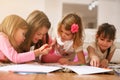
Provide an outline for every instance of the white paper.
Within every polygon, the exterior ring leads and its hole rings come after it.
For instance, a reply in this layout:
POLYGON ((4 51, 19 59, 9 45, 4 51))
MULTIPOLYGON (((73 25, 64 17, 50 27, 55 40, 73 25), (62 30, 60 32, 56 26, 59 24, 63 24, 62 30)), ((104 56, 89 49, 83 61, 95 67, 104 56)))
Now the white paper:
POLYGON ((25 73, 23 72, 28 73, 47 73, 57 70, 61 69, 61 67, 49 66, 38 65, 32 64, 20 64, 16 65, 11 65, 0 67, 0 71, 9 71, 18 72, 25 73))
POLYGON ((60 65, 57 66, 53 65, 42 65, 38 64, 40 65, 32 64, 19 64, 17 65, 11 65, 0 67, 0 71, 11 71, 19 73, 47 73, 52 72, 57 70, 62 69, 64 68, 69 69, 74 72, 80 75, 81 74, 93 74, 98 73, 109 72, 113 70, 111 69, 107 69, 95 67, 89 66, 69 66, 65 65, 67 66, 63 65, 64 66, 60 65))
POLYGON ((100 73, 109 72, 113 70, 111 69, 107 69, 101 68, 90 66, 63 66, 71 70, 80 75, 83 74, 91 74, 100 73))

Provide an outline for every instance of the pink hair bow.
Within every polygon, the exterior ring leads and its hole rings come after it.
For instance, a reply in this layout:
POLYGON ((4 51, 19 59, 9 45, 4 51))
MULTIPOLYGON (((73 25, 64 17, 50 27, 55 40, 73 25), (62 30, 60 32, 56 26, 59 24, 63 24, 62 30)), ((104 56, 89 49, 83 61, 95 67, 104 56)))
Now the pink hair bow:
POLYGON ((78 28, 79 28, 78 24, 74 24, 76 23, 72 24, 71 29, 72 34, 73 33, 78 32, 78 28))

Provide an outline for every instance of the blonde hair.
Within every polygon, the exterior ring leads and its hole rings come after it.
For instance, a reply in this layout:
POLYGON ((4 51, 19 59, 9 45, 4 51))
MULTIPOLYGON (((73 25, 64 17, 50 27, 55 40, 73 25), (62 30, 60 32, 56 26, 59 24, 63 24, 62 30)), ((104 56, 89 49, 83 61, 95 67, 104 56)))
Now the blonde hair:
POLYGON ((58 29, 58 33, 61 37, 61 27, 64 26, 66 30, 67 30, 71 31, 71 27, 73 24, 77 24, 79 26, 78 30, 79 31, 75 33, 71 33, 74 35, 73 44, 73 46, 75 49, 82 45, 83 45, 83 27, 81 17, 74 13, 69 13, 71 14, 66 15, 59 24, 58 29))
POLYGON ((44 27, 46 27, 48 30, 50 28, 51 24, 48 18, 44 13, 44 12, 37 10, 34 11, 28 16, 26 20, 29 26, 28 33, 27 31, 25 42, 25 46, 23 43, 22 47, 25 51, 29 51, 32 43, 32 40, 33 36, 38 29, 44 27))
POLYGON ((8 37, 9 40, 11 44, 14 48, 16 50, 17 50, 19 46, 17 46, 17 44, 14 38, 14 34, 16 33, 17 29, 21 28, 22 29, 27 29, 28 27, 28 26, 25 20, 20 17, 16 15, 10 15, 6 17, 2 22, 0 28, 0 32, 1 32, 5 33, 8 37))

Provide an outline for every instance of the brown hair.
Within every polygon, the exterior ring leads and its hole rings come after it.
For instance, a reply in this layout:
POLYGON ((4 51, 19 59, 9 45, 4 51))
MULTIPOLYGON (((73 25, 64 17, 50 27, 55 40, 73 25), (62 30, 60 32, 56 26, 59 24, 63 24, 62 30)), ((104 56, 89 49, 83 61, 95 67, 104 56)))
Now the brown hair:
MULTIPOLYGON (((26 35, 26 37, 25 41, 21 46, 22 50, 25 51, 29 51, 32 43, 32 39, 35 32, 40 28, 45 27, 49 29, 51 25, 51 24, 48 18, 44 13, 44 12, 37 10, 34 11, 28 16, 26 20, 29 26, 29 29, 26 35)), ((38 44, 37 42, 35 48, 38 48, 38 45, 40 45, 39 48, 43 43, 43 40, 40 40, 39 42, 38 40, 38 44)), ((49 37, 48 38, 48 33, 46 33, 46 41, 44 41, 44 42, 48 43, 49 37)))
POLYGON ((101 35, 105 38, 108 38, 110 40, 114 40, 115 39, 116 31, 116 27, 115 29, 114 25, 107 23, 103 23, 103 24, 99 26, 97 33, 97 37, 100 37, 101 35))

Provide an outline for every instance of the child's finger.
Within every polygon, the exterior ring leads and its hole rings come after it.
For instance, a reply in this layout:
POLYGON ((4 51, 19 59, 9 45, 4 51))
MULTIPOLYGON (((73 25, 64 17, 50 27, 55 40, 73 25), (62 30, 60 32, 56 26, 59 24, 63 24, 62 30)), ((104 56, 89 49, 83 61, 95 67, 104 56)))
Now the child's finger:
POLYGON ((50 45, 50 46, 54 46, 57 42, 55 38, 50 45))

